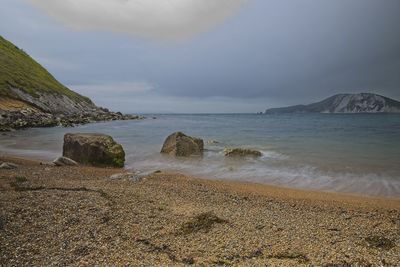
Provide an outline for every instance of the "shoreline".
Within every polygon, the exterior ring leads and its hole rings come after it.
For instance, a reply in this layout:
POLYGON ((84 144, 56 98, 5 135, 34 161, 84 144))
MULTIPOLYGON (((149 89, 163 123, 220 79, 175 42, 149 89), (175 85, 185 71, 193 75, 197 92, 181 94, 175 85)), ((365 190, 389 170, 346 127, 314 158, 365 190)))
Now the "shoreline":
MULTIPOLYGON (((392 146, 386 146, 384 142, 394 135, 381 135, 370 142, 364 138, 344 138, 338 145, 339 139, 325 133, 326 127, 320 130, 325 134, 313 133, 313 138, 305 137, 308 133, 297 134, 292 137, 276 125, 278 120, 262 120, 263 128, 257 129, 258 120, 253 115, 252 119, 231 117, 227 118, 222 117, 202 118, 188 117, 184 119, 174 116, 155 120, 99 123, 73 128, 35 129, 6 134, 2 138, 0 150, 11 155, 17 154, 21 156, 34 157, 41 159, 52 160, 61 153, 63 138, 61 134, 83 132, 98 132, 110 135, 123 145, 126 153, 126 166, 141 171, 150 171, 158 169, 175 171, 206 178, 246 181, 300 189, 355 194, 369 196, 400 197, 399 175, 400 169, 396 161, 399 156, 397 152, 398 143, 395 139, 392 146), (201 160, 183 160, 161 157, 159 152, 165 138, 174 128, 183 129, 200 123, 205 127, 191 133, 205 139, 205 152, 201 160), (247 158, 236 160, 223 157, 223 149, 238 146, 246 147, 258 150, 263 153, 262 157, 255 159, 247 158), (229 140, 229 131, 224 130, 214 134, 209 129, 222 126, 225 122, 235 126, 238 132, 229 140), (253 140, 246 140, 246 130, 234 122, 251 121, 249 126, 257 137, 253 140), (261 133, 269 129, 274 129, 269 138, 264 138, 261 133), (286 141, 294 142, 290 145, 285 145, 286 141), (275 127, 265 127, 270 123, 275 127), (44 153, 50 153, 50 157, 44 153)), ((291 119, 286 122, 294 123, 294 129, 298 128, 298 120, 291 119)), ((346 137, 349 130, 341 126, 340 130, 346 137)), ((394 123, 397 118, 392 118, 389 123, 394 123)), ((323 123, 324 119, 319 117, 318 122, 323 123)), ((358 129, 356 133, 363 134, 358 129)), ((364 125, 361 119, 360 126, 364 125)), ((349 120, 344 125, 354 120, 349 120)))
POLYGON ((111 179, 112 174, 128 172, 124 169, 100 168, 86 166, 58 167, 43 165, 38 161, 25 158, 0 156, 0 161, 9 161, 19 165, 17 169, 0 171, 0 261, 7 266, 36 265, 105 266, 116 265, 149 266, 300 266, 395 266, 400 260, 400 199, 355 196, 346 194, 299 190, 245 182, 218 180, 209 180, 177 173, 155 172, 142 177, 137 180, 111 179))
MULTIPOLYGON (((353 193, 323 190, 318 190, 303 188, 298 188, 271 184, 259 182, 243 181, 232 179, 221 179, 195 175, 180 171, 169 171, 161 170, 164 174, 182 176, 194 180, 199 180, 210 184, 210 185, 229 188, 249 193, 256 193, 263 195, 271 193, 278 197, 284 197, 289 194, 293 198, 313 198, 313 200, 336 200, 347 199, 348 201, 357 203, 364 200, 367 202, 376 202, 381 203, 384 205, 393 201, 397 203, 400 208, 400 196, 381 196, 353 193)), ((8 154, 0 154, 0 159, 15 161, 28 162, 35 164, 39 164, 47 161, 37 156, 30 157, 26 155, 15 155, 6 153, 8 154)), ((124 172, 135 171, 135 169, 125 168, 120 168, 120 172, 124 172)), ((89 167, 84 165, 79 165, 79 167, 89 167)))

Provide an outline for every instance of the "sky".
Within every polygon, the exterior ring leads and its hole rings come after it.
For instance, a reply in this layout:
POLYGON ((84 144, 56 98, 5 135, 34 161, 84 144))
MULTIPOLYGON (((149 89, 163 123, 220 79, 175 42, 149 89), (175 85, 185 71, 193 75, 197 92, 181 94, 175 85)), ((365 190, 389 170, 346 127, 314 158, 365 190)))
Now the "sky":
POLYGON ((400 0, 173 0, 0 0, 0 35, 22 48, 46 68, 61 82, 70 88, 91 98, 96 104, 115 110, 132 113, 222 113, 259 112, 268 108, 298 104, 308 104, 338 93, 373 92, 400 100, 400 0))

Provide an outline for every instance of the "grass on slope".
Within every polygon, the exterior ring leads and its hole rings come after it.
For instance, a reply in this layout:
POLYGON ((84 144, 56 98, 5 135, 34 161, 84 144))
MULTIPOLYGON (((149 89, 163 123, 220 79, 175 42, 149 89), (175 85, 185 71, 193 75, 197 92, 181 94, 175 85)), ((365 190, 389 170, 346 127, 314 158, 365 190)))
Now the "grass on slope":
POLYGON ((0 36, 0 95, 12 97, 16 97, 10 88, 18 88, 33 96, 37 96, 38 92, 62 94, 76 100, 82 100, 87 102, 91 102, 89 98, 80 95, 67 88, 55 79, 47 70, 34 60, 26 53, 10 42, 0 36))

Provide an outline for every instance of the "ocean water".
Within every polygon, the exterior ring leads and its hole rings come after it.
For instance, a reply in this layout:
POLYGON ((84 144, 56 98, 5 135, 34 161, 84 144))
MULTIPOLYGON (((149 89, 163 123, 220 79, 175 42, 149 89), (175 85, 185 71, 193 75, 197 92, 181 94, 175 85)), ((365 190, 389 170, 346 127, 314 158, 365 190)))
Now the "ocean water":
POLYGON ((186 115, 148 115, 148 119, 137 121, 117 121, 84 125, 72 128, 40 128, 17 131, 0 135, 0 153, 32 157, 43 160, 50 160, 61 154, 63 135, 68 132, 96 132, 108 134, 122 144, 126 152, 126 168, 145 173, 150 171, 161 170, 176 171, 207 178, 226 179, 255 182, 297 188, 396 197, 400 197, 400 115, 392 114, 301 114, 279 115, 231 114, 206 114, 198 115, 188 114, 186 115), (205 150, 204 157, 176 158, 159 153, 165 138, 174 131, 182 131, 187 134, 205 139, 205 150), (264 155, 260 158, 225 158, 222 151, 227 147, 240 147, 260 150, 264 155), (212 139, 219 143, 211 143, 212 139))

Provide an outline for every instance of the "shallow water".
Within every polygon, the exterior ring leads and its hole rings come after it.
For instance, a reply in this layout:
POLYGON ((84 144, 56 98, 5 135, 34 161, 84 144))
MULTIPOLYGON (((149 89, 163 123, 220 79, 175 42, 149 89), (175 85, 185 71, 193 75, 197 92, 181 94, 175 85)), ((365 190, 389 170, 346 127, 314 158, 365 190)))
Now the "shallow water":
POLYGON ((158 118, 139 121, 119 121, 89 124, 73 128, 53 128, 31 129, 9 133, 0 137, 0 148, 2 153, 14 154, 49 160, 62 153, 62 143, 63 135, 68 132, 99 132, 111 135, 124 146, 127 155, 126 167, 145 172, 159 169, 177 171, 204 177, 258 182, 291 187, 386 196, 400 196, 400 115, 392 114, 299 114, 293 115, 210 114, 206 115, 154 115, 158 118), (202 158, 179 159, 159 154, 164 138, 174 131, 182 131, 187 134, 204 138, 206 151, 202 158), (258 149, 264 153, 261 158, 232 159, 224 157, 222 152, 225 147, 241 147, 258 149), (209 144, 209 140, 217 140, 218 144, 209 144))

